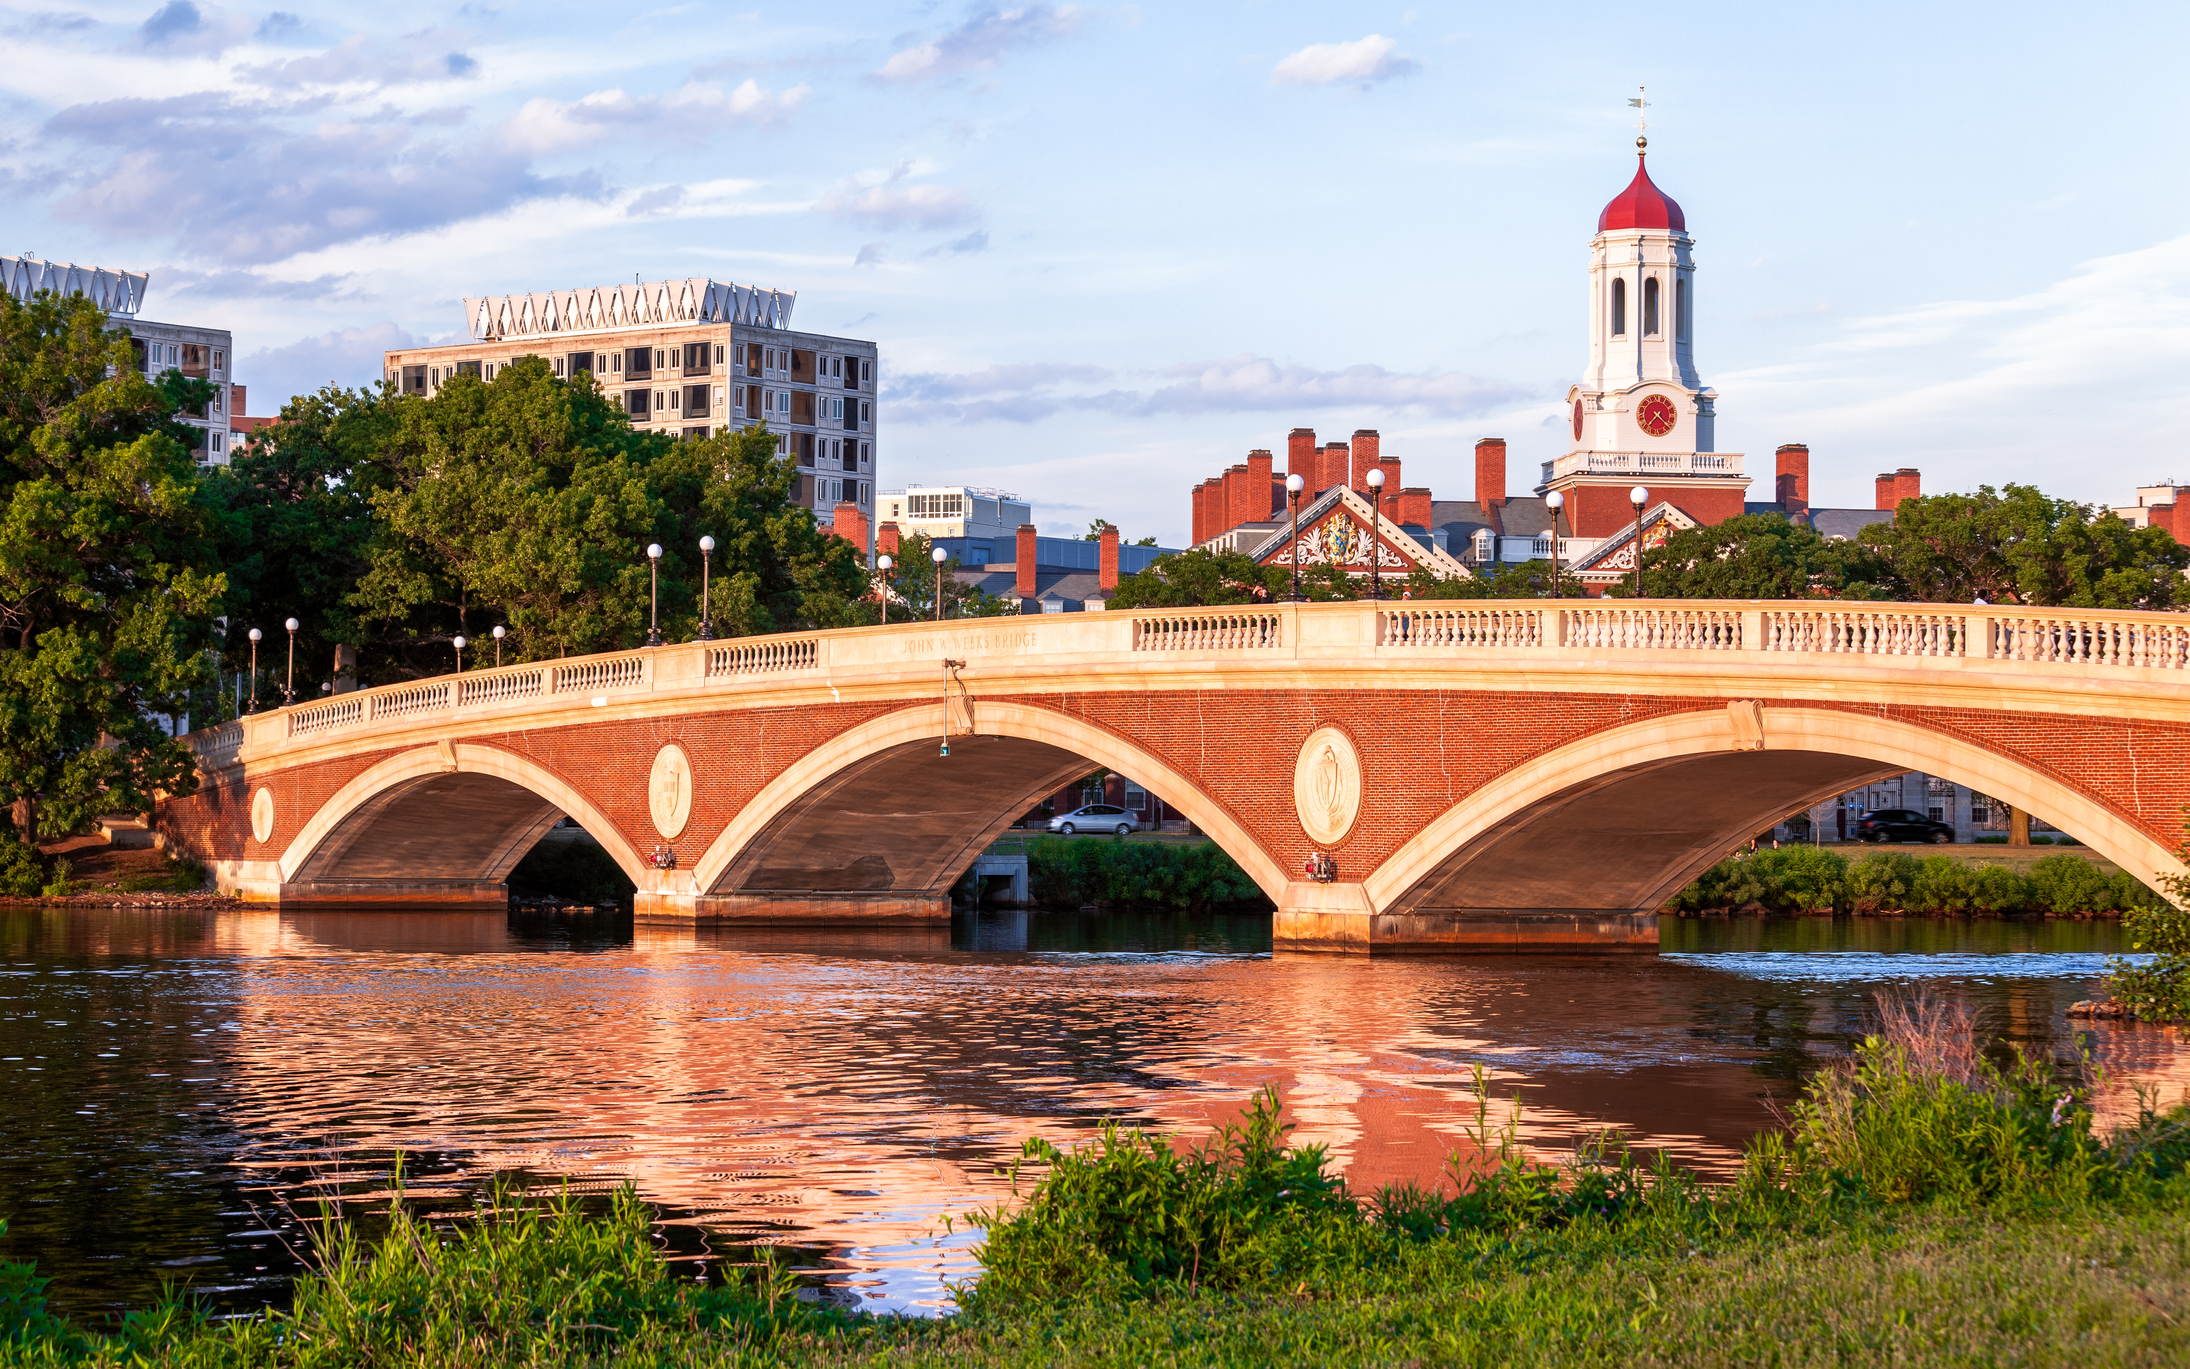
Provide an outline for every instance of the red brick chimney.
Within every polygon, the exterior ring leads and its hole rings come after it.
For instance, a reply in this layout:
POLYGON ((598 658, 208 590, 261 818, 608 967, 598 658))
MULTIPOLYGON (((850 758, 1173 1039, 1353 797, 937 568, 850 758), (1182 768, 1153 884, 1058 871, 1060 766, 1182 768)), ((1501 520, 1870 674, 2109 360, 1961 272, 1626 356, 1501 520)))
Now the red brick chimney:
POLYGON ((246 386, 239 384, 230 386, 231 400, 230 417, 241 417, 246 416, 246 386))
POLYGON ((1222 476, 1214 476, 1204 480, 1204 515, 1203 540, 1215 537, 1228 529, 1225 521, 1228 511, 1226 507, 1224 482, 1222 476))
POLYGON ((899 553, 900 529, 894 521, 880 524, 877 533, 877 555, 889 555, 895 560, 899 553))
MULTIPOLYGON (((1351 443, 1351 477, 1354 488, 1366 497, 1369 488, 1366 477, 1370 469, 1380 463, 1380 436, 1376 430, 1362 429, 1354 432, 1351 443)), ((1388 484, 1387 489, 1396 488, 1388 484)))
POLYGON ((839 501, 833 511, 833 531, 835 535, 852 543, 864 557, 868 543, 866 519, 857 504, 849 501, 839 501))
POLYGON ((1197 545, 1206 540, 1205 521, 1206 487, 1205 483, 1194 486, 1192 493, 1192 529, 1190 545, 1197 545))
POLYGON ((1476 488, 1476 500, 1486 513, 1503 505, 1507 497, 1506 440, 1499 438, 1483 438, 1475 444, 1476 488))
POLYGON ((1033 524, 1022 524, 1017 527, 1015 563, 1017 597, 1030 600, 1036 593, 1037 529, 1033 524))
POLYGON ((1321 469, 1316 446, 1314 429, 1296 426, 1288 435, 1288 474, 1300 474, 1304 482, 1303 498, 1312 499, 1318 491, 1321 469))
POLYGON ((1253 519, 1252 502, 1253 482, 1249 468, 1244 462, 1228 468, 1225 477, 1227 512, 1227 528, 1235 528, 1253 519))
POLYGON ((1881 472, 1875 478, 1875 509, 1889 511, 1897 509, 1898 499, 1898 478, 1895 472, 1881 472))
POLYGON ((1918 468, 1900 468, 1895 472, 1896 484, 1896 500, 1921 498, 1921 489, 1920 472, 1918 468))
POLYGON ((1350 487, 1352 483, 1351 454, 1347 444, 1332 442, 1324 445, 1323 449, 1321 479, 1317 486, 1320 491, 1336 487, 1350 487))
POLYGON ((1263 522, 1270 517, 1270 493, 1273 470, 1273 455, 1268 449, 1254 449, 1248 455, 1244 494, 1247 505, 1247 515, 1241 522, 1263 522))
POLYGON ((2182 534, 2177 531, 2176 514, 2179 505, 2175 503, 2148 506, 2146 510, 2148 525, 2166 530, 2179 542, 2183 541, 2182 534))
MULTIPOLYGON (((1119 576, 1119 532, 1116 526, 1106 522, 1102 527, 1099 538, 1099 556, 1098 579, 1099 588, 1106 592, 1115 591, 1119 576)), ((1268 453, 1262 453, 1265 463, 1269 460, 1268 453)))
POLYGON ((1425 487, 1399 489, 1395 520, 1404 525, 1411 525, 1427 529, 1433 516, 1432 505, 1432 491, 1425 487))
POLYGON ((1808 506, 1809 450, 1805 444, 1791 443, 1778 446, 1775 456, 1776 467, 1775 498, 1789 514, 1806 511, 1808 506))

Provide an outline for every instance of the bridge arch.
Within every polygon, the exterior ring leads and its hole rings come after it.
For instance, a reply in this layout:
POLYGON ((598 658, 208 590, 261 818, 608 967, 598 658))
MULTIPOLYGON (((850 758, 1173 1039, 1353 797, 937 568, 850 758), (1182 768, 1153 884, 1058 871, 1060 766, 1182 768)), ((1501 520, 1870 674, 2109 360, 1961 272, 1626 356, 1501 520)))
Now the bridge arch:
POLYGON ((434 903, 500 903, 507 874, 562 816, 574 817, 641 889, 651 869, 591 800, 555 772, 511 751, 473 743, 446 743, 403 751, 361 772, 322 803, 277 859, 284 897, 308 896, 324 904, 415 906, 434 903), (451 820, 459 818, 468 836, 451 841, 451 820))
POLYGON ((738 813, 691 867, 691 891, 706 915, 796 917, 803 894, 814 912, 850 913, 864 900, 880 915, 915 912, 907 903, 921 903, 931 914, 972 859, 1034 804, 1097 765, 1131 776, 1192 820, 1275 900, 1288 886, 1281 866, 1232 814, 1164 760, 1116 733, 1056 710, 986 699, 973 701, 970 733, 961 717, 944 758, 945 716, 941 703, 895 710, 834 736, 771 779, 738 813), (888 803, 891 794, 917 801, 918 814, 901 812, 888 803))
POLYGON ((1727 711, 1695 710, 1622 726, 1568 744, 1513 768, 1446 811, 1400 847, 1365 880, 1364 892, 1372 909, 1402 915, 1499 910, 1650 912, 1745 839, 1789 812, 1880 777, 1914 770, 1952 780, 2044 817, 2141 879, 2184 869, 2168 845, 2074 785, 2025 762, 1944 732, 1874 713, 1766 705, 1761 708, 1761 746, 1742 740, 1727 711))

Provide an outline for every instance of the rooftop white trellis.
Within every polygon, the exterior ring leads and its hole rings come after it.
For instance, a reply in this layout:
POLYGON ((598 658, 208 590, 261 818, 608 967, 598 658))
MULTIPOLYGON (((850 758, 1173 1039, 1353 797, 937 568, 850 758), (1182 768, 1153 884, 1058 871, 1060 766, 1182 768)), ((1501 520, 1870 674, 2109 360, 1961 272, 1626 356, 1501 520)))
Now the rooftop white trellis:
POLYGON ((473 341, 548 336, 689 323, 725 323, 781 329, 788 328, 797 292, 718 282, 705 278, 687 279, 466 299, 467 322, 473 341))
POLYGON ((27 256, 0 256, 0 283, 13 298, 26 302, 39 290, 50 290, 61 295, 83 295, 111 315, 132 318, 142 306, 149 274, 110 271, 42 260, 27 256))

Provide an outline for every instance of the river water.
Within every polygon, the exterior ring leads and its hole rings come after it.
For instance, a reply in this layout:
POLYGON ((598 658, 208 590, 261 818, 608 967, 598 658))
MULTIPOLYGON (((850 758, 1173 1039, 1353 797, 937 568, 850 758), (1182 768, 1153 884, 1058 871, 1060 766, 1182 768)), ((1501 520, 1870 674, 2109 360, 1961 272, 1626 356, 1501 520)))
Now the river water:
POLYGON ((2190 1052, 2171 1029, 2098 1024, 2073 1033, 2064 1016, 2119 945, 2115 923, 1873 920, 1666 920, 1660 954, 1367 960, 1271 953, 1268 917, 985 913, 930 930, 855 933, 666 931, 617 917, 0 909, 0 1206, 8 1255, 37 1259, 60 1304, 79 1315, 139 1305, 173 1276, 233 1309, 279 1300, 295 1265, 297 1214, 336 1194, 364 1213, 385 1202, 391 1158, 403 1151, 411 1196, 428 1212, 462 1210, 502 1171, 596 1195, 627 1181, 663 1210, 667 1244, 700 1267, 756 1243, 793 1247, 848 1303, 926 1313, 948 1307, 947 1282, 975 1271, 964 1213, 1008 1194, 997 1173, 1027 1135, 1082 1141, 1107 1118, 1194 1135, 1228 1118, 1265 1082, 1280 1089, 1300 1139, 1325 1143, 1358 1190, 1399 1178, 1434 1179, 1475 1118, 1474 1071, 1489 1077, 1496 1121, 1520 1099, 1520 1135, 1549 1154, 1612 1127, 1707 1173, 1724 1174, 1810 1071, 1847 1053, 1880 993, 1921 983, 1971 1003, 1998 1038, 2064 1059, 2086 1048, 2114 1080, 2113 1107, 2138 1083, 2174 1097, 2190 1084, 2190 1052))

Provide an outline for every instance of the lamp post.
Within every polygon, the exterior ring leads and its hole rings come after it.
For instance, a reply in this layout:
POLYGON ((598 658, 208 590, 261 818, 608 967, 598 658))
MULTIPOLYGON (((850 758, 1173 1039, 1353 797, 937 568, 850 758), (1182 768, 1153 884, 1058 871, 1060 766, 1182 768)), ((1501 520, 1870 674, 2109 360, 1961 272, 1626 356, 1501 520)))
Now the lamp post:
POLYGON ((1298 505, 1305 483, 1304 477, 1298 473, 1289 473, 1286 479, 1286 488, 1291 510, 1291 600, 1296 603, 1301 601, 1298 526, 1298 505))
POLYGON ((930 554, 935 567, 935 620, 941 622, 944 616, 943 568, 949 557, 948 551, 938 545, 930 554))
POLYGON ((886 554, 878 556, 875 563, 878 577, 877 598, 881 621, 886 624, 888 606, 887 593, 888 575, 894 564, 893 558, 886 554))
POLYGON ((456 654, 456 671, 460 674, 462 670, 462 653, 467 643, 466 638, 461 635, 457 635, 451 640, 456 654))
POLYGON ((1630 490, 1630 501, 1636 515, 1636 528, 1634 536, 1633 553, 1635 597, 1641 599, 1641 580, 1643 547, 1642 542, 1643 533, 1642 518, 1649 496, 1648 489, 1639 485, 1630 490))
POLYGON ((506 627, 502 625, 495 625, 490 633, 495 642, 496 662, 496 668, 500 667, 502 663, 502 644, 506 634, 506 627))
POLYGON ((650 565, 650 625, 645 644, 651 647, 662 645, 662 640, 658 625, 658 565, 663 549, 659 544, 649 544, 646 550, 650 565))
POLYGON ((1552 596, 1555 600, 1560 597, 1559 568, 1559 517, 1565 501, 1562 491, 1553 491, 1546 495, 1545 502, 1551 514, 1551 538, 1552 596))
POLYGON ((257 711, 256 687, 257 681, 256 663, 258 644, 262 637, 261 631, 255 627, 249 630, 248 637, 251 644, 251 690, 247 712, 254 715, 257 711))
POLYGON ((699 626, 698 641, 712 640, 710 603, 711 553, 716 544, 712 536, 702 536, 698 542, 703 554, 703 594, 702 615, 699 626))
POLYGON ((285 620, 285 625, 288 635, 288 653, 284 692, 284 707, 294 704, 294 658, 295 636, 299 626, 299 621, 292 617, 285 620))
POLYGON ((1385 473, 1380 466, 1368 470, 1365 481, 1369 485, 1372 507, 1372 534, 1369 540, 1368 554, 1372 575, 1372 599, 1381 599, 1380 569, 1381 507, 1383 487, 1385 483, 1385 473))

